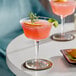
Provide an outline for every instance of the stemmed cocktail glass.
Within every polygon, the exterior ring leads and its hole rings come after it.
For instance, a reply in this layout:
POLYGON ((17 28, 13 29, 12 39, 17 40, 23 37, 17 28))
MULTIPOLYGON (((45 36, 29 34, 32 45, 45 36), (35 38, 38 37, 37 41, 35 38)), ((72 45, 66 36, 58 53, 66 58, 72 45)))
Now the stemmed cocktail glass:
POLYGON ((52 25, 51 23, 47 21, 47 18, 43 17, 39 17, 36 21, 32 23, 29 17, 25 18, 24 18, 20 20, 20 24, 22 25, 23 30, 26 37, 35 41, 36 51, 36 58, 34 59, 32 59, 25 61, 24 66, 29 69, 34 70, 42 70, 50 68, 52 65, 52 63, 48 60, 44 59, 40 59, 38 58, 39 50, 39 41, 48 37, 49 36, 52 25))
MULTIPOLYGON (((63 41, 68 41, 74 39, 74 36, 72 34, 68 33, 64 33, 64 27, 65 17, 66 17, 74 13, 75 9, 75 1, 73 0, 49 0, 51 6, 54 14, 58 15, 59 17, 60 15, 61 21, 61 33, 59 33, 52 35, 52 37, 54 40, 63 41)), ((68 26, 67 27, 68 29, 68 26)))

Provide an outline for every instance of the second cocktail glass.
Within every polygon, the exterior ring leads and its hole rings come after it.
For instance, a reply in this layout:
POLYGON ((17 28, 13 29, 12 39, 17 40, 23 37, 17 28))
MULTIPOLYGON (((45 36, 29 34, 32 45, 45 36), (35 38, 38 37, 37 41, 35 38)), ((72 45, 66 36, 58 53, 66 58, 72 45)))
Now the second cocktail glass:
MULTIPOLYGON (((73 0, 49 0, 50 2, 51 8, 52 6, 53 13, 60 16, 61 20, 61 33, 59 33, 52 35, 52 39, 54 40, 61 41, 68 41, 74 39, 74 36, 72 34, 68 33, 64 33, 64 27, 65 17, 66 17, 74 13, 75 9, 75 1, 73 0)), ((67 28, 68 28, 68 27, 67 26, 67 28)))
POLYGON ((48 60, 44 59, 40 59, 38 58, 39 50, 39 41, 48 37, 49 36, 52 25, 50 22, 49 23, 45 17, 40 17, 37 19, 38 20, 33 23, 31 21, 29 17, 25 18, 20 20, 20 24, 22 25, 23 30, 26 37, 35 41, 36 51, 36 58, 34 59, 29 60, 25 61, 24 66, 29 69, 34 70, 42 70, 50 68, 52 65, 52 63, 48 60))

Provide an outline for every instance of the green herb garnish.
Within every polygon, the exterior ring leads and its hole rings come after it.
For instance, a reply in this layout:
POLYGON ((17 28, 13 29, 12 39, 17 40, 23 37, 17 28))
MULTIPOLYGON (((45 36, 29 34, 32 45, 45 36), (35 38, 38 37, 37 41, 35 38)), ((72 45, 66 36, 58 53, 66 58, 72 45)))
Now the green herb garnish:
POLYGON ((32 12, 29 14, 29 17, 32 23, 33 23, 37 21, 39 17, 35 14, 32 12))
MULTIPOLYGON (((32 11, 29 15, 29 17, 32 23, 36 22, 38 20, 39 16, 36 15, 36 12, 35 15, 32 11)), ((52 18, 49 18, 48 21, 49 22, 53 23, 54 27, 57 27, 58 25, 58 21, 52 18)))
POLYGON ((54 27, 58 27, 58 21, 52 18, 49 18, 48 21, 49 22, 53 23, 54 27))

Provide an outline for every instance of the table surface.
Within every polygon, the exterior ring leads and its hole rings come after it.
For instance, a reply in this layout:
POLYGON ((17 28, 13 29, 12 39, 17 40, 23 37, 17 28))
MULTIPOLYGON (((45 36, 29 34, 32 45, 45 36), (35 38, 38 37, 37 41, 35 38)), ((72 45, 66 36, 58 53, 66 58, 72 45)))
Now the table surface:
MULTIPOLYGON (((44 58, 49 60, 52 61, 53 65, 50 69, 39 71, 34 71, 23 68, 22 64, 27 60, 31 58, 35 58, 35 48, 34 41, 30 39, 27 39, 24 35, 23 33, 22 35, 21 35, 17 37, 9 43, 9 44, 6 51, 7 55, 6 58, 7 64, 11 71, 17 75, 18 76, 72 76, 76 75, 76 65, 69 64, 66 59, 65 59, 60 51, 61 49, 76 48, 76 39, 72 40, 73 41, 61 42, 51 40, 51 38, 50 37, 46 39, 40 41, 40 49, 39 56, 40 58, 44 58)), ((74 24, 72 23, 67 23, 66 25, 65 23, 64 29, 65 27, 65 31, 69 31, 74 30, 74 24)), ((54 34, 52 33, 60 32, 60 26, 59 24, 58 28, 54 29, 56 28, 52 27, 51 33, 50 35, 54 34)))

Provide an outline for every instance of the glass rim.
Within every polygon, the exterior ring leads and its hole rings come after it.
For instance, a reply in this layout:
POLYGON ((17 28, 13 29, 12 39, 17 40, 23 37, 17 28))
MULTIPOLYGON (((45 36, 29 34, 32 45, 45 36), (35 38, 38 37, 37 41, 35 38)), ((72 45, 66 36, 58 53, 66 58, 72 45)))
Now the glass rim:
POLYGON ((76 3, 74 2, 76 1, 74 1, 67 3, 59 3, 52 1, 53 4, 59 6, 67 6, 74 5, 74 7, 76 3))
MULTIPOLYGON (((76 1, 76 0, 68 0, 65 2, 70 1, 76 1)), ((54 2, 56 0, 50 0, 48 1, 53 1, 54 2)))
MULTIPOLYGON (((26 18, 22 18, 20 21, 21 24, 24 20, 25 21, 30 20, 29 17, 24 17, 26 18)), ((50 18, 50 17, 39 16, 39 18, 44 18, 43 21, 45 19, 46 20, 50 18)), ((54 25, 53 24, 49 22, 47 23, 52 24, 50 26, 54 25)), ((31 27, 29 26, 27 26, 25 27, 29 27, 32 29, 32 25, 31 27)), ((43 28, 43 27, 42 25, 41 27, 38 28, 43 28)), ((37 28, 39 27, 35 27, 33 28, 37 28)), ((46 27, 48 26, 43 26, 46 27)))
MULTIPOLYGON (((64 2, 58 1, 61 2, 60 4, 64 3, 69 2, 67 5, 73 4, 74 5, 76 2, 75 0, 68 0, 64 2), (74 3, 74 4, 73 3, 74 3)), ((54 3, 57 3, 56 1, 53 0, 48 0, 54 3)), ((65 4, 63 4, 64 6, 65 4)))
MULTIPOLYGON (((29 20, 30 20, 30 17, 26 16, 28 17, 22 18, 20 20, 20 24, 22 21, 29 20)), ((51 17, 39 16, 38 15, 38 19, 45 19, 46 20, 50 18, 51 17)))

